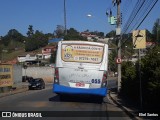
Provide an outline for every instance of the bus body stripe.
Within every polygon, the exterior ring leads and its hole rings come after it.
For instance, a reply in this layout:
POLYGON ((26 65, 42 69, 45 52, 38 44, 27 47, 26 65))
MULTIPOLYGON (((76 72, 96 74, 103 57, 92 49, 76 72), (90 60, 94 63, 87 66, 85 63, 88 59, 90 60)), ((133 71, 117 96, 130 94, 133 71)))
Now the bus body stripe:
POLYGON ((93 95, 97 95, 105 97, 107 93, 107 88, 94 88, 90 89, 80 88, 76 88, 68 87, 56 84, 53 84, 53 92, 56 93, 64 93, 68 94, 66 93, 71 94, 84 94, 93 95))

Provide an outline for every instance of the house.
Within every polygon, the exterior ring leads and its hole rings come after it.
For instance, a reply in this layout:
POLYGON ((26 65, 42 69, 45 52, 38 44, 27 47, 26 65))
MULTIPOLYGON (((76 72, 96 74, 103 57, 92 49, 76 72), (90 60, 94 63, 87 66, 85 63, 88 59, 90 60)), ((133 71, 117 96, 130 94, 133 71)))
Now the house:
POLYGON ((97 41, 98 37, 97 35, 94 35, 89 32, 81 32, 80 35, 87 38, 88 41, 94 41, 96 39, 97 41))
POLYGON ((31 64, 35 64, 40 62, 37 58, 36 54, 29 54, 25 55, 19 55, 17 58, 18 62, 23 63, 21 62, 25 62, 31 64))
MULTIPOLYGON (((138 61, 138 57, 139 57, 137 53, 133 55, 131 56, 133 57, 126 59, 122 59, 122 61, 130 61, 134 63, 134 64, 138 61)), ((145 52, 144 54, 142 50, 141 53, 141 57, 142 59, 145 55, 145 52)))
POLYGON ((42 54, 44 59, 49 59, 51 57, 51 53, 52 55, 55 50, 56 52, 56 46, 48 46, 43 48, 42 49, 42 54))

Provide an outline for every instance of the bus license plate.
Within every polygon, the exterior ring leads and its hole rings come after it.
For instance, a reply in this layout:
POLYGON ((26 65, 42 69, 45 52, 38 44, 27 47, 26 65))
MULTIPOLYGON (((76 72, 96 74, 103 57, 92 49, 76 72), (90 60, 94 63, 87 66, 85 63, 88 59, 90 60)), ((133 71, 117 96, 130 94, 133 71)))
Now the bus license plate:
POLYGON ((85 83, 76 83, 76 87, 84 87, 85 85, 85 83))

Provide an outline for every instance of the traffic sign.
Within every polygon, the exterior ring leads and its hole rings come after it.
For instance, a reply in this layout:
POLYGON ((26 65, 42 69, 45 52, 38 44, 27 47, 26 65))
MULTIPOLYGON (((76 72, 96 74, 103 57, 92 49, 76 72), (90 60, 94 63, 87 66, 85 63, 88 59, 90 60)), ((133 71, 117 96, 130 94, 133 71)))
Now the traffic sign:
POLYGON ((142 49, 146 48, 146 30, 137 30, 133 31, 132 36, 133 34, 133 49, 142 49))

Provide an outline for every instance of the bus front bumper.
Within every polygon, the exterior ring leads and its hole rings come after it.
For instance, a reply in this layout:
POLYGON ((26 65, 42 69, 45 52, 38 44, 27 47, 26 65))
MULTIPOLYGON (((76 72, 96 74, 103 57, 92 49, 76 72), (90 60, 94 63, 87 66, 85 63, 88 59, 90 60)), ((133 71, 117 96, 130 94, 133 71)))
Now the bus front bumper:
POLYGON ((68 87, 56 84, 53 84, 53 92, 55 93, 70 94, 81 94, 92 95, 96 95, 100 96, 105 97, 107 93, 107 88, 93 88, 89 89, 83 88, 78 88, 68 87))

